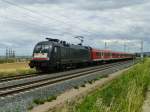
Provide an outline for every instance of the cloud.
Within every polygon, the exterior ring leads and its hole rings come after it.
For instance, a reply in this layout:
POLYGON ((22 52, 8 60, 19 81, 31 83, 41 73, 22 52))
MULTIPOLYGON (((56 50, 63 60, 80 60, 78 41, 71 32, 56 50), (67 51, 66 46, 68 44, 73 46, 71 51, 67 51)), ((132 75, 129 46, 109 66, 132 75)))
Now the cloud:
MULTIPOLYGON (((127 0, 129 1, 119 0, 91 0, 93 1, 85 0, 76 1, 74 0, 33 0, 35 1, 31 0, 12 0, 12 2, 14 2, 18 4, 26 4, 30 5, 39 4, 49 4, 66 5, 64 6, 68 5, 73 6, 79 8, 83 8, 91 10, 96 10, 109 9, 113 9, 120 8, 128 6, 136 5, 144 3, 149 2, 148 0, 133 0, 131 1, 127 0)), ((6 1, 6 2, 10 0, 4 0, 2 1, 6 1)))
POLYGON ((101 10, 116 9, 126 7, 137 5, 141 4, 146 3, 149 1, 147 0, 141 0, 143 1, 139 0, 131 0, 133 1, 125 0, 127 1, 123 0, 94 0, 90 1, 86 0, 82 0, 81 4, 80 2, 82 8, 84 8, 90 10, 95 10, 93 11, 97 10, 101 10))
POLYGON ((84 0, 77 1, 73 0, 12 0, 12 1, 8 0, 16 5, 9 4, 4 2, 0 2, 0 28, 1 26, 0 33, 0 46, 2 46, 0 49, 1 52, 0 55, 4 54, 4 49, 7 47, 11 47, 17 50, 17 53, 21 55, 25 54, 31 55, 33 47, 36 43, 45 39, 45 37, 57 38, 63 40, 65 40, 71 43, 79 43, 78 39, 74 39, 75 36, 80 35, 85 36, 85 45, 89 45, 93 47, 104 48, 104 41, 109 41, 111 50, 123 50, 123 49, 117 49, 121 46, 122 48, 123 40, 128 40, 128 46, 133 49, 131 51, 136 52, 134 51, 139 51, 139 47, 141 38, 143 38, 145 42, 145 51, 149 51, 149 45, 150 39, 149 37, 150 33, 149 31, 150 27, 149 23, 150 17, 149 11, 150 3, 148 0, 134 0, 130 1, 118 0, 94 0, 90 1, 84 0))

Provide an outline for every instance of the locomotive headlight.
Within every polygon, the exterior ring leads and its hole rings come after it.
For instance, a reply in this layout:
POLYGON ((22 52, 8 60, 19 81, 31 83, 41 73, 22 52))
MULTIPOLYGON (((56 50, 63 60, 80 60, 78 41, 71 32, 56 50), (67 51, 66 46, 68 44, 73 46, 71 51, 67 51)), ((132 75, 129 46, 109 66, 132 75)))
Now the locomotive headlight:
POLYGON ((48 57, 48 53, 34 53, 34 58, 47 58, 48 57))
POLYGON ((33 60, 49 60, 48 53, 34 53, 33 56, 33 60))

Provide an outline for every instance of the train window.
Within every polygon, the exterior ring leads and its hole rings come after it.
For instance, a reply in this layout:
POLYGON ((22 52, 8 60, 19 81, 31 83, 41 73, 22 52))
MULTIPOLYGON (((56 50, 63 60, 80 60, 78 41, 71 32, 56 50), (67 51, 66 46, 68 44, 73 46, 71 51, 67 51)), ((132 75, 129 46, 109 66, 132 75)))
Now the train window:
POLYGON ((51 51, 52 46, 51 45, 43 44, 38 44, 40 45, 36 45, 34 51, 34 52, 39 53, 47 53, 50 49, 51 51))
POLYGON ((103 56, 102 55, 102 52, 96 52, 96 56, 99 57, 103 56))
POLYGON ((65 58, 66 52, 65 53, 65 48, 63 46, 61 49, 61 54, 62 58, 65 58))
POLYGON ((57 53, 57 47, 54 47, 54 52, 57 53))
POLYGON ((107 55, 105 56, 110 56, 110 54, 108 53, 104 53, 107 55))
POLYGON ((66 48, 66 57, 69 58, 69 48, 66 48))
POLYGON ((99 53, 97 51, 96 54, 97 58, 99 55, 99 53))
POLYGON ((103 51, 103 54, 102 52, 104 58, 105 54, 103 51))
POLYGON ((111 58, 112 57, 112 53, 110 53, 111 58))
POLYGON ((106 56, 106 54, 107 53, 103 52, 103 56, 106 56))
POLYGON ((104 56, 104 52, 101 52, 102 58, 104 56))

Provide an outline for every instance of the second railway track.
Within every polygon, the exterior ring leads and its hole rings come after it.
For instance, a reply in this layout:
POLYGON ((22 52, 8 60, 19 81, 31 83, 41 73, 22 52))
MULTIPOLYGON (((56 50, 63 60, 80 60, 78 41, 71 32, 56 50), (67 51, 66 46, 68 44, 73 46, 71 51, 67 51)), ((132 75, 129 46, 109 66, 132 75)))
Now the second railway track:
POLYGON ((101 72, 108 69, 108 70, 114 68, 116 68, 122 65, 123 64, 128 64, 133 62, 131 61, 123 61, 125 62, 120 62, 108 64, 100 66, 92 67, 88 70, 86 69, 82 71, 78 71, 74 73, 68 73, 61 75, 62 74, 55 76, 51 77, 42 79, 40 79, 33 81, 24 82, 20 84, 11 85, 3 87, 0 87, 0 97, 5 97, 10 96, 14 94, 18 94, 18 93, 27 91, 33 89, 44 86, 57 83, 62 81, 69 80, 75 78, 84 76, 88 75, 92 73, 101 72))

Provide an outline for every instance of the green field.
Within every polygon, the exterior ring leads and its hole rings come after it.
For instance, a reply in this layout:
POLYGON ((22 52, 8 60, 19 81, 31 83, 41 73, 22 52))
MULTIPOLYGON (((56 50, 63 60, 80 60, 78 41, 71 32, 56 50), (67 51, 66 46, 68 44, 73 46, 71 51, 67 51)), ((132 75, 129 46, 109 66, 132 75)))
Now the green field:
POLYGON ((14 63, 8 63, 0 64, 0 77, 4 76, 17 75, 21 75, 30 73, 34 73, 37 72, 33 69, 30 69, 28 65, 28 62, 17 62, 19 63, 16 62, 14 63))
POLYGON ((68 108, 66 112, 141 112, 142 105, 144 100, 146 91, 149 84, 150 78, 150 59, 148 59, 144 61, 144 63, 137 64, 136 66, 126 72, 124 72, 122 76, 108 84, 101 89, 95 91, 91 93, 87 96, 85 98, 81 99, 74 104, 67 107, 68 108))

